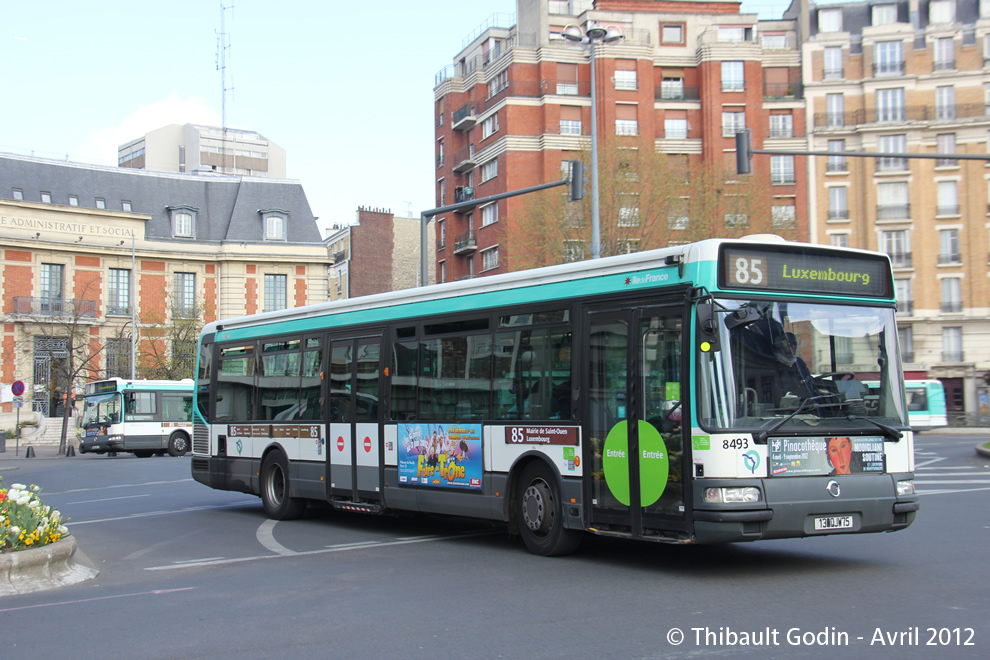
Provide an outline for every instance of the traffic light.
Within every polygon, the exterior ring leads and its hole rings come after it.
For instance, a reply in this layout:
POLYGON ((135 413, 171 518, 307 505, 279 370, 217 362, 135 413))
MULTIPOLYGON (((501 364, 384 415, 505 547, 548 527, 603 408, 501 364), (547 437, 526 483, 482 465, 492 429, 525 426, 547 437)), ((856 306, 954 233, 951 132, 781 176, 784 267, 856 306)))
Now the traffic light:
POLYGON ((751 174, 752 154, 753 156, 750 131, 747 129, 735 133, 736 149, 736 165, 738 174, 751 174))
POLYGON ((568 201, 578 201, 582 199, 584 195, 584 165, 582 161, 577 160, 569 161, 568 194, 568 201))

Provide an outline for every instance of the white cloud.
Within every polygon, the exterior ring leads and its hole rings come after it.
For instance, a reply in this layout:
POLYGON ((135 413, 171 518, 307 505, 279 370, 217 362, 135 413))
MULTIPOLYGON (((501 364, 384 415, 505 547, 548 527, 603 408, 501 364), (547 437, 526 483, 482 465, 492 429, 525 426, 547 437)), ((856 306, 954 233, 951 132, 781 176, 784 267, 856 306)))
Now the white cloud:
POLYGON ((220 126, 221 116, 205 99, 198 97, 181 98, 173 91, 165 100, 141 106, 117 125, 90 131, 71 158, 76 161, 115 166, 117 162, 117 146, 139 137, 152 130, 172 124, 196 123, 220 126))

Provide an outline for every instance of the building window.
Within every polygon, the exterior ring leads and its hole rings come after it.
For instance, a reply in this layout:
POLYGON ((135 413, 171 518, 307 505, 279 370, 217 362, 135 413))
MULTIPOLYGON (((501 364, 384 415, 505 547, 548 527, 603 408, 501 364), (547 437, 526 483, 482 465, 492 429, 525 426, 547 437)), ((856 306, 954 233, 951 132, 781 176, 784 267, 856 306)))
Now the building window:
POLYGON ((872 6, 872 18, 871 25, 876 26, 897 23, 897 17, 896 4, 883 4, 872 6))
POLYGON ((825 47, 824 52, 824 79, 838 79, 842 78, 844 74, 843 63, 843 50, 841 46, 825 47))
POLYGON ((122 378, 130 378, 131 372, 131 341, 129 337, 127 338, 107 338, 105 351, 106 355, 106 376, 109 378, 117 377, 122 378))
POLYGON ((264 232, 264 240, 286 240, 287 236, 287 219, 285 215, 281 213, 267 212, 262 213, 264 232))
POLYGON ((826 95, 826 127, 844 127, 844 96, 840 93, 830 93, 826 95))
POLYGON ((771 155, 771 184, 793 184, 796 182, 794 166, 794 156, 790 155, 771 155))
POLYGON ((70 194, 68 197, 69 206, 75 207, 79 207, 78 195, 70 194))
POLYGON ((12 188, 12 196, 14 200, 19 201, 23 201, 23 190, 18 188, 12 188))
POLYGON ((560 119, 560 133, 563 135, 582 135, 582 124, 581 120, 570 120, 560 119))
POLYGON ((576 64, 557 63, 557 71, 556 94, 561 95, 577 95, 579 91, 578 84, 578 68, 576 64))
MULTIPOLYGON (((827 172, 844 172, 848 171, 847 158, 841 155, 828 156, 827 165, 827 172)), ((828 151, 833 152, 845 152, 845 140, 828 140, 828 151)))
POLYGON ((669 25, 665 24, 661 26, 661 43, 669 45, 680 45, 684 43, 684 25, 669 25))
POLYGON ((761 45, 763 49, 770 50, 782 50, 788 48, 787 35, 785 34, 765 34, 761 36, 761 45))
POLYGON ((836 186, 828 188, 828 197, 829 201, 828 220, 847 220, 849 217, 847 194, 848 189, 844 186, 836 186))
POLYGON ((638 129, 638 120, 616 119, 615 122, 616 135, 635 136, 639 134, 638 129))
MULTIPOLYGON (((896 135, 887 135, 879 136, 878 141, 878 153, 907 153, 907 138, 906 134, 898 134, 896 135)), ((877 171, 902 171, 908 169, 908 163, 906 158, 896 157, 877 157, 877 171)))
POLYGON ((688 137, 688 122, 686 118, 667 118, 664 122, 664 138, 678 138, 683 139, 688 137))
POLYGON ((945 313, 958 313, 962 311, 961 288, 961 279, 957 277, 948 277, 941 280, 942 300, 941 311, 945 313))
POLYGON ((957 264, 961 263, 961 257, 959 239, 959 229, 952 228, 939 230, 939 264, 957 264))
POLYGON ((505 70, 496 75, 496 76, 488 85, 488 98, 494 97, 500 92, 508 87, 508 70, 505 70))
POLYGON ((721 63, 722 83, 722 91, 744 91, 745 87, 744 72, 744 63, 741 61, 724 61, 721 63))
POLYGON ((955 22, 955 0, 932 0, 929 6, 929 24, 946 24, 955 22))
POLYGON ((818 30, 820 33, 837 32, 841 32, 843 28, 842 19, 842 8, 820 8, 818 11, 818 30))
POLYGON ((943 361, 948 362, 960 362, 963 360, 962 337, 962 327, 947 327, 942 329, 943 353, 943 361))
POLYGON ((51 193, 46 191, 42 191, 40 195, 41 201, 43 203, 51 203, 51 193))
POLYGON ((443 137, 437 140, 438 149, 437 147, 437 157, 436 155, 437 168, 443 167, 445 162, 445 157, 444 144, 443 137))
POLYGON ((770 138, 789 138, 793 137, 793 116, 789 113, 784 114, 774 114, 770 115, 770 138))
POLYGON ((499 217, 498 214, 498 203, 492 203, 481 208, 482 223, 482 227, 491 225, 497 222, 499 217))
POLYGON ((286 309, 287 291, 287 275, 265 274, 264 279, 264 307, 265 311, 274 311, 286 309))
POLYGON ((844 248, 849 248, 849 233, 835 233, 830 235, 830 243, 833 247, 844 248))
POLYGON ((122 211, 127 212, 131 212, 132 210, 132 205, 130 201, 128 200, 122 200, 122 211))
POLYGON ((892 88, 890 89, 881 89, 876 91, 876 120, 879 122, 884 122, 905 121, 905 115, 904 88, 892 88))
POLYGON ((97 209, 106 209, 106 202, 104 198, 97 197, 95 200, 95 204, 97 209))
POLYGON ((173 237, 194 237, 195 211, 188 207, 169 208, 172 218, 172 231, 173 237))
POLYGON ((616 90, 635 90, 638 88, 637 81, 636 60, 616 59, 615 64, 616 68, 614 72, 614 85, 616 90))
POLYGON ((740 213, 726 213, 724 216, 725 226, 728 228, 744 228, 748 227, 748 215, 740 213))
POLYGON ((723 43, 739 43, 747 40, 747 31, 748 29, 742 26, 724 26, 718 28, 718 42, 723 43))
POLYGON ((960 211, 958 196, 958 181, 939 181, 937 184, 937 204, 936 215, 940 216, 944 216, 948 215, 952 216, 959 215, 960 211))
POLYGON ((908 279, 897 279, 894 281, 895 287, 895 296, 897 303, 897 311, 904 313, 912 313, 912 280, 908 279))
POLYGON ((617 226, 622 227, 635 227, 640 225, 639 194, 619 194, 619 205, 617 226))
POLYGON ((889 256, 893 267, 896 268, 911 268, 912 258, 910 247, 910 233, 906 230, 897 230, 895 231, 886 231, 880 232, 880 249, 889 256))
POLYGON ((494 178, 498 175, 498 170, 497 159, 493 159, 481 165, 481 182, 485 182, 494 178))
POLYGON ((877 183, 877 220, 902 220, 910 218, 909 190, 907 182, 877 183))
POLYGON ((196 304, 195 273, 188 273, 178 272, 174 274, 174 290, 175 298, 173 308, 174 312, 181 318, 193 318, 196 308, 196 304))
POLYGON ((494 114, 485 120, 482 125, 482 129, 483 139, 486 139, 498 131, 498 114, 494 114))
POLYGON ((585 255, 585 246, 583 242, 574 240, 565 240, 563 247, 563 263, 571 263, 583 260, 585 255))
POLYGON ((774 229, 791 229, 796 228, 796 207, 792 205, 773 205, 771 215, 772 225, 774 229))
POLYGON ((936 117, 937 120, 950 120, 955 119, 955 91, 953 85, 936 87, 935 103, 936 117))
POLYGON ((497 246, 481 251, 482 261, 482 270, 490 270, 498 267, 498 247, 497 246))
POLYGON ((119 269, 109 268, 107 315, 126 315, 130 314, 130 279, 131 271, 127 269, 119 269))
POLYGON ((877 42, 874 47, 874 76, 889 76, 902 75, 904 72, 903 49, 903 43, 900 41, 891 41, 887 42, 877 42))
POLYGON ((951 70, 955 68, 955 43, 953 37, 945 37, 934 39, 934 70, 938 71, 945 70, 951 70))
MULTIPOLYGON (((937 134, 936 151, 939 154, 956 154, 956 137, 954 133, 937 134)), ((958 159, 950 158, 940 158, 936 160, 936 167, 958 167, 958 159)))
POLYGON ((685 94, 684 81, 682 76, 664 76, 661 82, 661 100, 679 100, 685 98, 685 94))
POLYGON ((437 224, 437 249, 441 250, 445 249, 446 231, 446 224, 445 219, 440 219, 437 224))
POLYGON ((732 110, 732 111, 722 111, 722 133, 723 137, 733 137, 739 132, 744 131, 746 127, 745 120, 745 111, 732 110))
POLYGON ((898 327, 898 342, 903 360, 906 362, 914 362, 913 337, 912 326, 898 327))
POLYGON ((60 314, 62 310, 63 298, 63 286, 64 264, 42 264, 40 276, 40 309, 43 314, 60 314))

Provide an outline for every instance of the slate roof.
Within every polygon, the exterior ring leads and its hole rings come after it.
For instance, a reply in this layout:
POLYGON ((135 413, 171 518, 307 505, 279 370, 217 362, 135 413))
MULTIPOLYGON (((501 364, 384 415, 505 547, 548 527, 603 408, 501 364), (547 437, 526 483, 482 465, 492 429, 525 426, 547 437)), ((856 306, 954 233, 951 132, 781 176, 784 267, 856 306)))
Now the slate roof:
POLYGON ((121 211, 123 200, 131 201, 131 212, 151 215, 145 230, 146 238, 196 242, 263 242, 262 211, 278 210, 288 214, 286 243, 322 244, 321 234, 301 184, 297 181, 249 177, 170 173, 82 164, 0 153, 0 199, 13 200, 13 188, 23 191, 23 201, 41 203, 41 191, 50 192, 52 205, 68 206, 69 195, 77 195, 80 208, 96 208, 96 197, 105 198, 107 211, 121 211), (169 206, 196 208, 195 238, 173 238, 169 206))

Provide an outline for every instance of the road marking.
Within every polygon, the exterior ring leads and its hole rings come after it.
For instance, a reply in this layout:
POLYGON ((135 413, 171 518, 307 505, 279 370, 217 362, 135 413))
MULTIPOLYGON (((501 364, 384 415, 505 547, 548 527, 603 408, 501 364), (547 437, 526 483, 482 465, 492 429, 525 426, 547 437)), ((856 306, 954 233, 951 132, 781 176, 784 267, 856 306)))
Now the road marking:
POLYGON ((298 553, 280 544, 273 536, 273 530, 278 521, 269 519, 265 521, 261 524, 256 532, 256 537, 261 545, 271 552, 280 555, 293 555, 298 553))
POLYGON ((185 591, 194 590, 196 587, 186 587, 173 589, 155 590, 144 592, 104 596, 70 601, 65 601, 24 606, 4 609, 0 609, 0 613, 26 610, 64 605, 74 605, 91 602, 131 597, 153 595, 162 595, 185 591))
POLYGON ((100 499, 88 500, 80 501, 68 502, 61 506, 70 505, 88 503, 92 503, 109 501, 126 499, 130 499, 146 497, 150 497, 150 494, 141 494, 137 495, 134 495, 100 499))
POLYGON ((256 500, 247 502, 224 505, 189 507, 182 509, 129 514, 127 515, 109 518, 79 521, 72 521, 66 525, 71 528, 75 526, 98 523, 135 519, 168 515, 173 515, 191 512, 207 510, 216 510, 234 508, 249 506, 258 506, 256 500))
POLYGON ((337 546, 330 546, 322 549, 307 551, 299 551, 289 555, 279 554, 254 556, 226 559, 208 560, 184 563, 180 565, 170 565, 146 567, 146 571, 161 571, 195 567, 227 565, 262 560, 268 560, 282 558, 289 556, 297 557, 372 548, 384 548, 418 543, 451 540, 499 533, 494 531, 483 531, 444 536, 432 536, 415 538, 397 539, 393 541, 388 541, 348 544, 337 546))
POLYGON ((926 495, 943 494, 971 493, 981 491, 986 491, 990 490, 990 487, 982 487, 984 488, 961 489, 930 490, 925 490, 921 489, 917 490, 918 494, 926 495))
POLYGON ((194 481, 191 477, 186 479, 128 484, 119 484, 97 487, 71 489, 54 493, 46 491, 44 497, 47 498, 52 496, 112 489, 139 487, 155 485, 167 485, 194 481))
POLYGON ((916 463, 915 468, 916 469, 922 468, 938 462, 946 460, 944 457, 937 457, 921 463, 916 463))

